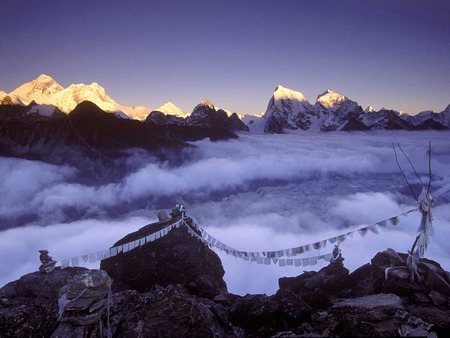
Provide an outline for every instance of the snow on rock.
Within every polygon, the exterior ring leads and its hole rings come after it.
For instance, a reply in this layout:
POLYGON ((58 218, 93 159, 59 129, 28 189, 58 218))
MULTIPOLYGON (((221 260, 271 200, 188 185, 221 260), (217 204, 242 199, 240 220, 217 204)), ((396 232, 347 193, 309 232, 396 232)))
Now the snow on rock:
POLYGON ((130 118, 138 120, 143 120, 147 117, 151 110, 147 107, 143 106, 136 106, 130 107, 122 105, 119 105, 115 108, 119 111, 124 113, 130 118))
POLYGON ((302 129, 307 129, 309 125, 307 124, 299 123, 297 121, 304 122, 304 117, 307 117, 311 110, 311 105, 302 93, 284 87, 278 84, 269 102, 264 116, 266 120, 265 132, 274 132, 270 126, 278 125, 283 128, 292 129, 296 129, 300 127, 302 129))
POLYGON ((20 86, 14 90, 9 94, 13 100, 17 100, 27 105, 34 100, 38 104, 52 104, 52 97, 56 94, 65 89, 55 81, 52 77, 43 74, 35 79, 20 86))
POLYGON ((183 113, 180 108, 179 108, 171 102, 169 101, 160 107, 154 110, 164 113, 166 115, 172 115, 185 118, 186 116, 187 118, 187 114, 183 113))
POLYGON ((59 92, 53 97, 53 101, 62 111, 69 112, 73 110, 77 105, 79 103, 85 101, 89 101, 95 104, 103 110, 108 111, 115 111, 118 104, 107 95, 105 89, 94 82, 90 85, 80 84, 72 84, 67 88, 59 92))
POLYGON ((365 108, 363 112, 366 113, 376 112, 375 111, 375 109, 371 106, 367 106, 369 107, 365 108))
POLYGON ((9 95, 5 92, 0 90, 0 104, 2 103, 4 98, 9 95))
POLYGON ((38 104, 52 105, 57 107, 63 112, 68 113, 76 107, 80 103, 84 101, 90 101, 94 103, 102 109, 109 112, 113 112, 117 115, 123 118, 129 118, 128 113, 133 117, 135 116, 141 119, 151 110, 145 107, 129 107, 120 105, 107 95, 105 89, 95 82, 88 85, 82 84, 71 84, 68 88, 64 88, 51 77, 43 74, 35 79, 20 86, 11 92, 9 95, 13 104, 20 104, 29 105, 33 100, 38 104))
POLYGON ((30 110, 28 110, 27 115, 36 114, 43 116, 49 117, 52 116, 55 111, 59 111, 59 110, 56 106, 52 105, 44 104, 35 104, 33 105, 32 105, 30 110))

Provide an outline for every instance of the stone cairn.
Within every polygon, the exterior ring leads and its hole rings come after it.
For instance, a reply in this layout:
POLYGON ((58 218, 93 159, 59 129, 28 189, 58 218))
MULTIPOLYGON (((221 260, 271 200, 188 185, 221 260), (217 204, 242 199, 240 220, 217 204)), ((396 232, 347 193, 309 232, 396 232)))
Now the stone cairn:
POLYGON ((42 273, 48 273, 52 272, 55 268, 57 261, 52 259, 52 257, 48 255, 50 251, 46 250, 39 250, 40 254, 40 257, 39 257, 42 264, 41 265, 38 270, 42 273))

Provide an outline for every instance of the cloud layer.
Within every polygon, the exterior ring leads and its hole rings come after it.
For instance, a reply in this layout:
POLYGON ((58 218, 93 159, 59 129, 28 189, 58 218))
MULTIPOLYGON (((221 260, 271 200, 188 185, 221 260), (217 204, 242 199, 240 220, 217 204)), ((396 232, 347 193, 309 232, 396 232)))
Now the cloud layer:
MULTIPOLYGON (((82 184, 76 168, 55 166, 37 162, 0 157, 0 211, 1 229, 7 229, 0 233, 0 254, 7 264, 1 268, 0 286, 38 268, 38 250, 46 248, 56 260, 106 248, 124 235, 156 220, 156 212, 161 208, 170 209, 180 199, 186 203, 189 215, 194 217, 214 236, 233 247, 244 250, 271 250, 300 245, 326 238, 358 225, 380 221, 415 207, 415 202, 396 165, 391 142, 399 142, 414 164, 422 179, 427 182, 428 169, 427 144, 432 141, 432 166, 433 176, 432 193, 436 200, 434 215, 437 236, 433 238, 427 256, 438 261, 449 271, 450 253, 445 244, 450 228, 450 140, 447 132, 401 132, 340 133, 293 133, 285 135, 243 135, 237 140, 212 143, 206 140, 194 143, 196 147, 186 153, 188 160, 177 166, 144 160, 120 180, 100 185, 82 184), (20 223, 22 228, 10 228, 20 223)), ((405 252, 414 240, 419 217, 416 212, 401 220, 398 229, 385 230, 378 235, 349 239, 342 247, 346 266, 352 270, 365 263, 379 251, 390 247, 405 252)), ((231 293, 274 293, 279 276, 299 275, 304 269, 259 265, 220 255, 226 271, 225 277, 231 293)), ((420 183, 405 158, 399 156, 401 164, 414 188, 420 192, 420 183)))

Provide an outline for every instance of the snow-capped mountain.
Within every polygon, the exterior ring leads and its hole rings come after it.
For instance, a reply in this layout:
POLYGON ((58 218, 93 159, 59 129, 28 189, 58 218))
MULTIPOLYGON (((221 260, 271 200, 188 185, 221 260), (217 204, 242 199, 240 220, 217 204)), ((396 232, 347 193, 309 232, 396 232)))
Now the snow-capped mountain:
POLYGON ((154 110, 164 113, 166 115, 171 115, 185 118, 186 116, 187 118, 187 114, 183 113, 180 108, 179 108, 171 102, 169 101, 160 107, 154 110))
POLYGON ((278 86, 269 102, 268 107, 264 116, 266 120, 265 132, 281 132, 283 128, 291 129, 314 130, 321 130, 325 131, 341 129, 349 118, 362 112, 361 107, 355 102, 350 100, 348 97, 329 90, 319 95, 315 104, 311 105, 306 99, 302 93, 291 90, 281 86, 278 86))
POLYGON ((38 104, 54 104, 53 97, 57 94, 65 89, 60 85, 52 78, 49 76, 43 74, 35 79, 20 86, 11 92, 9 95, 14 102, 21 102, 25 105, 28 105, 31 101, 35 101, 38 104))
POLYGON ((95 82, 88 85, 82 84, 73 84, 65 89, 49 76, 43 74, 35 79, 20 86, 7 95, 11 98, 13 104, 22 104, 27 105, 34 101, 38 104, 43 104, 56 106, 63 112, 68 113, 74 109, 78 104, 84 101, 89 101, 94 103, 103 110, 116 113, 119 117, 126 118, 133 117, 131 118, 143 119, 151 110, 143 106, 129 107, 119 104, 107 95, 105 89, 95 82))
POLYGON ((5 99, 6 95, 7 96, 9 95, 5 92, 0 90, 0 104, 2 104, 4 99, 5 99))
POLYGON ((317 100, 313 108, 315 112, 315 114, 322 122, 320 126, 320 130, 325 131, 339 130, 344 127, 349 118, 354 117, 362 113, 362 108, 355 102, 351 100, 346 96, 344 96, 330 90, 328 90, 318 96, 317 100))
POLYGON ((423 111, 416 115, 412 116, 405 114, 401 115, 401 118, 414 126, 420 126, 426 124, 430 124, 432 121, 445 127, 450 128, 450 104, 442 112, 438 113, 431 111, 423 111))
POLYGON ((365 108, 363 112, 366 113, 370 113, 375 111, 375 109, 371 106, 367 106, 369 107, 365 108))
POLYGON ((278 84, 269 102, 265 113, 266 123, 265 132, 273 132, 271 126, 278 125, 283 128, 294 129, 300 128, 303 129, 307 129, 307 127, 304 123, 305 118, 307 118, 311 111, 311 105, 302 93, 284 87, 278 84))

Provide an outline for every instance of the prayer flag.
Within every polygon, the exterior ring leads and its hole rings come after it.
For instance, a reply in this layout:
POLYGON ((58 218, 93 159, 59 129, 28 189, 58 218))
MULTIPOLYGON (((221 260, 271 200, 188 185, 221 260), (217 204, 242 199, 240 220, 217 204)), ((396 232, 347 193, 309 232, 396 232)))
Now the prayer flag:
POLYGON ((61 268, 63 269, 69 266, 70 264, 70 259, 63 259, 61 263, 61 268))
POLYGON ((294 259, 294 263, 296 267, 301 266, 301 259, 294 259))
POLYGON ((309 264, 309 258, 303 258, 302 261, 303 266, 308 266, 309 264))
POLYGON ((377 228, 376 225, 369 225, 368 229, 375 234, 377 234, 378 236, 379 233, 377 228))
POLYGON ((286 260, 284 259, 279 259, 279 266, 282 267, 286 266, 286 260))
POLYGON ((72 257, 71 260, 71 265, 75 267, 75 266, 79 266, 79 258, 77 257, 72 257))
POLYGON ((387 225, 387 220, 383 220, 385 221, 381 221, 376 224, 380 226, 382 227, 386 227, 387 225))
POLYGON ((117 247, 114 247, 110 248, 110 256, 112 257, 116 256, 118 252, 117 251, 117 247))
POLYGON ((345 242, 346 237, 345 233, 344 235, 339 235, 337 238, 339 243, 343 242, 344 240, 345 242))
POLYGON ((361 237, 365 237, 366 233, 367 235, 368 229, 367 227, 363 228, 357 230, 358 232, 361 236, 361 237))
POLYGON ((289 265, 293 265, 293 259, 286 259, 286 264, 289 265))
POLYGON ((100 251, 96 252, 96 260, 99 261, 103 259, 103 251, 100 251))

